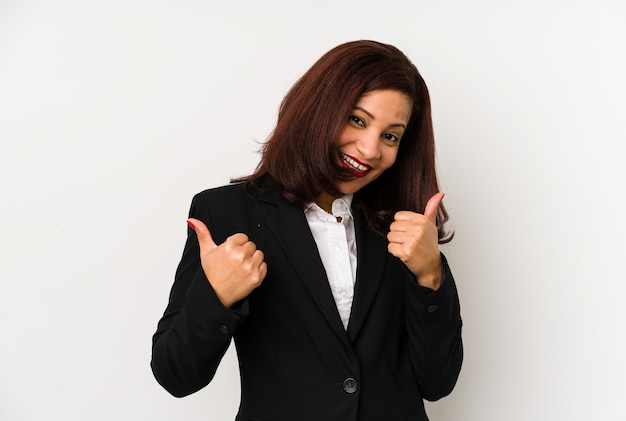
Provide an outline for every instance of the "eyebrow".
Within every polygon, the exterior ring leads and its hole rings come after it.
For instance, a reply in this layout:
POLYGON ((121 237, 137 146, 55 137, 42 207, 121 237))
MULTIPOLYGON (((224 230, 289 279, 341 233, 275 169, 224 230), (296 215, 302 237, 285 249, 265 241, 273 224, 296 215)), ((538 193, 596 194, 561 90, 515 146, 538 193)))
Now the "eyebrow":
MULTIPOLYGON (((377 119, 375 117, 375 116, 365 109, 359 106, 355 106, 354 108, 355 110, 359 110, 366 114, 367 116, 373 120, 377 119)), ((401 127, 405 129, 406 129, 406 125, 405 124, 397 123, 396 124, 392 124, 388 127, 401 127)))

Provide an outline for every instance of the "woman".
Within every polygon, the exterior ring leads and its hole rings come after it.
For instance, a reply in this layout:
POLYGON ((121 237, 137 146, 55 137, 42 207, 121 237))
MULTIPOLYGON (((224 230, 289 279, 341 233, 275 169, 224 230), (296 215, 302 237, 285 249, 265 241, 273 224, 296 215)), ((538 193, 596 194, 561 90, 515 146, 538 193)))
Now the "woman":
POLYGON ((209 384, 233 337, 237 348, 241 379, 241 403, 236 420, 340 421, 427 420, 422 399, 436 400, 452 392, 462 361, 461 321, 458 298, 452 274, 437 245, 452 238, 443 227, 447 219, 435 171, 434 144, 428 90, 413 64, 395 47, 371 41, 358 41, 339 45, 324 55, 291 89, 282 103, 276 128, 263 148, 262 159, 255 173, 228 186, 207 190, 195 196, 191 204, 188 237, 167 307, 153 339, 152 371, 160 384, 176 397, 190 394, 209 384))

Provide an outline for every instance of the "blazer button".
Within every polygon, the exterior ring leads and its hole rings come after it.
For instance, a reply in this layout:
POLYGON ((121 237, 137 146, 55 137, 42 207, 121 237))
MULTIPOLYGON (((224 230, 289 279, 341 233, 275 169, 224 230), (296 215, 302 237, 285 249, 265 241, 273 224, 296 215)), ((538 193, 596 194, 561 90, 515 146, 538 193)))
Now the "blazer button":
POLYGON ((348 378, 344 380, 343 384, 343 388, 345 392, 351 394, 356 392, 358 388, 358 384, 356 380, 352 378, 348 378))
POLYGON ((220 332, 224 334, 228 334, 230 332, 229 328, 225 325, 221 325, 219 328, 220 332))
POLYGON ((427 312, 432 313, 436 311, 437 311, 438 307, 437 305, 429 305, 427 308, 427 312))

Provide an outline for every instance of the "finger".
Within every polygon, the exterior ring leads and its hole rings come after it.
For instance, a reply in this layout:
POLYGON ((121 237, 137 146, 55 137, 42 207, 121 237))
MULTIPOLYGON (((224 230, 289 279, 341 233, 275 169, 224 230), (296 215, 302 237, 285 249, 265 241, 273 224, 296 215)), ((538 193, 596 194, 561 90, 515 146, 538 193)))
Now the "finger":
POLYGON ((403 261, 405 260, 406 256, 406 254, 401 244, 395 243, 389 243, 388 246, 388 252, 392 255, 398 258, 403 261))
POLYGON ((426 216, 429 221, 436 225, 436 218, 438 210, 440 203, 445 195, 444 193, 439 192, 432 196, 428 201, 425 209, 424 216, 426 216))
POLYGON ((264 270, 263 267, 266 266, 264 259, 264 255, 263 252, 257 249, 253 254, 251 257, 251 259, 253 263, 258 269, 261 274, 264 270))
POLYGON ((259 266, 259 276, 261 281, 263 281, 265 278, 267 274, 267 265, 263 260, 259 266))
POLYGON ((198 241, 201 248, 207 248, 210 250, 216 248, 217 246, 213 240, 211 234, 209 230, 203 222, 197 219, 193 218, 189 218, 187 221, 188 225, 195 231, 198 238, 198 241))
POLYGON ((249 242, 249 239, 247 235, 243 233, 236 233, 227 238, 226 242, 230 243, 237 246, 242 246, 249 242))
POLYGON ((419 224, 421 220, 425 218, 423 215, 412 212, 408 212, 402 215, 397 214, 396 218, 389 227, 390 231, 401 232, 405 232, 410 231, 414 228, 416 224, 419 224))
POLYGON ((407 236, 405 233, 396 231, 390 231, 387 235, 387 239, 389 243, 400 244, 402 244, 406 242, 407 236))
POLYGON ((251 241, 246 241, 246 242, 240 245, 241 249, 242 249, 245 256, 252 256, 257 250, 255 243, 251 241))
POLYGON ((394 214, 394 223, 401 221, 410 221, 414 219, 415 213, 416 212, 408 211, 399 211, 394 214))

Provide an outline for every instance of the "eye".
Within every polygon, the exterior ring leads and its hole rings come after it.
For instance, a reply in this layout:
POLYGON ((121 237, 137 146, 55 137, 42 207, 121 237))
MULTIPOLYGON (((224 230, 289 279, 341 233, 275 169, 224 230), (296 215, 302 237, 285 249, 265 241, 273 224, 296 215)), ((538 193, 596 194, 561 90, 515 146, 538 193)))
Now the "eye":
POLYGON ((391 133, 385 133, 384 135, 383 133, 383 138, 391 142, 399 142, 400 139, 395 135, 391 133))
POLYGON ((352 114, 349 118, 349 120, 353 123, 362 127, 365 127, 365 123, 360 117, 353 115, 352 114))

